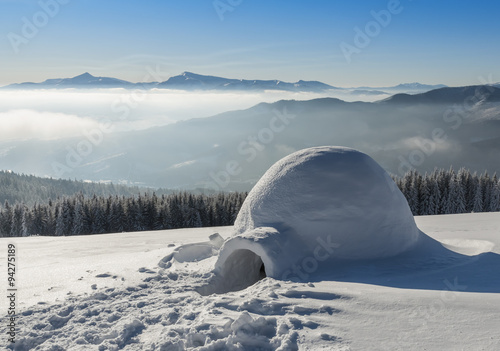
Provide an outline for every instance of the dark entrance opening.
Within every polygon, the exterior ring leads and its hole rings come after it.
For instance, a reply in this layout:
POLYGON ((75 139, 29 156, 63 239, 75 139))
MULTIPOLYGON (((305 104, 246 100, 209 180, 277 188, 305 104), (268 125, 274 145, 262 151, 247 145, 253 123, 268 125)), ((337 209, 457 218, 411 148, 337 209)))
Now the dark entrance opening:
POLYGON ((197 290, 201 295, 209 295, 214 293, 218 294, 242 290, 254 284, 258 281, 265 278, 266 276, 265 266, 260 256, 259 256, 252 251, 247 249, 238 249, 230 254, 224 263, 221 273, 217 276, 207 285, 202 287, 197 290))

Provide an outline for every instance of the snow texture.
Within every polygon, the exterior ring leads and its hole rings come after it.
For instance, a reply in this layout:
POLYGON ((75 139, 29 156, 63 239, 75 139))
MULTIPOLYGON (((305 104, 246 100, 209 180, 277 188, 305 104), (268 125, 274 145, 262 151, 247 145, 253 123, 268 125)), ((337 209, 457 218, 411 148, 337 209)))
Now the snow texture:
MULTIPOLYGON (((4 341, 4 349, 25 351, 170 350, 327 350, 331 351, 362 350, 477 350, 499 351, 500 347, 500 281, 497 276, 500 265, 500 213, 471 214, 416 217, 419 227, 428 234, 412 249, 397 257, 362 261, 347 261, 335 268, 336 276, 326 276, 303 283, 264 278, 245 290, 205 296, 196 292, 210 281, 216 256, 204 259, 188 255, 182 256, 183 262, 177 262, 172 252, 184 252, 183 247, 190 247, 191 253, 211 243, 218 247, 221 239, 231 237, 233 227, 202 228, 55 238, 48 237, 0 238, 3 247, 13 242, 19 249, 17 332, 15 345, 4 341), (161 268, 167 261, 172 263, 170 268, 161 268)), ((0 334, 7 335, 7 323, 1 323, 0 334)), ((6 251, 0 251, 0 260, 6 261, 6 251)))
MULTIPOLYGON (((228 280, 234 281, 234 277, 246 276, 248 285, 259 279, 259 269, 263 263, 266 276, 286 280, 290 275, 293 267, 300 266, 309 274, 335 268, 338 260, 362 260, 395 256, 415 246, 421 236, 405 198, 388 174, 371 158, 365 154, 349 148, 325 146, 306 149, 292 154, 279 161, 268 170, 248 195, 235 222, 235 235, 224 244, 215 268, 222 276, 229 275, 228 280), (249 252, 253 252, 259 258, 252 258, 249 252)), ((238 287, 246 283, 239 282, 238 287)))
POLYGON ((170 268, 174 261, 182 263, 185 262, 194 262, 202 260, 216 255, 223 244, 224 240, 219 233, 215 233, 209 236, 210 241, 205 242, 186 244, 178 247, 169 255, 165 257, 160 261, 159 266, 162 268, 170 268))

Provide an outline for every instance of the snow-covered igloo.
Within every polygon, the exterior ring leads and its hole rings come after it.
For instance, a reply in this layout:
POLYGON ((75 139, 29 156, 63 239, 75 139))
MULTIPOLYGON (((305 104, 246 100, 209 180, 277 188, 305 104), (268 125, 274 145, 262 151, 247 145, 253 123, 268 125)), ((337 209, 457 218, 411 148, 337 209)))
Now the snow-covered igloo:
POLYGON ((220 251, 214 270, 229 285, 222 290, 238 290, 254 283, 264 276, 280 279, 303 279, 317 272, 333 269, 339 260, 358 260, 379 258, 397 255, 414 246, 419 238, 420 234, 406 200, 389 175, 368 155, 350 148, 326 146, 305 149, 294 153, 280 160, 268 170, 251 191, 242 206, 234 226, 234 235, 226 240, 220 251))

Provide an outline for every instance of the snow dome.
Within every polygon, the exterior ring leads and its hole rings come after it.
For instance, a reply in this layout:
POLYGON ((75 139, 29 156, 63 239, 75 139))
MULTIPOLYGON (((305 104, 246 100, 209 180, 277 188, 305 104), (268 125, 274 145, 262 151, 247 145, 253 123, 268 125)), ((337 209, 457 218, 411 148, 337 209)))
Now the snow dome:
POLYGON ((332 269, 339 260, 360 260, 394 256, 412 247, 417 241, 420 234, 405 198, 388 174, 368 155, 349 148, 325 146, 306 149, 293 153, 274 164, 257 183, 244 202, 234 225, 234 235, 223 244, 216 265, 216 273, 233 282, 232 290, 238 290, 237 285, 249 285, 266 275, 278 279, 302 279, 319 270, 332 269))

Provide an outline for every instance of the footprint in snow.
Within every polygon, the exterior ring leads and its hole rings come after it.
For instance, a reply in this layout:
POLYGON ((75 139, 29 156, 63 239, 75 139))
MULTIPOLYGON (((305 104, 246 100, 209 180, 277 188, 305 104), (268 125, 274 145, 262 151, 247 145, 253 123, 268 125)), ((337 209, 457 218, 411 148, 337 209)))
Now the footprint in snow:
POLYGON ((140 267, 142 268, 139 268, 138 272, 143 273, 155 274, 156 272, 152 270, 145 267, 140 267))

